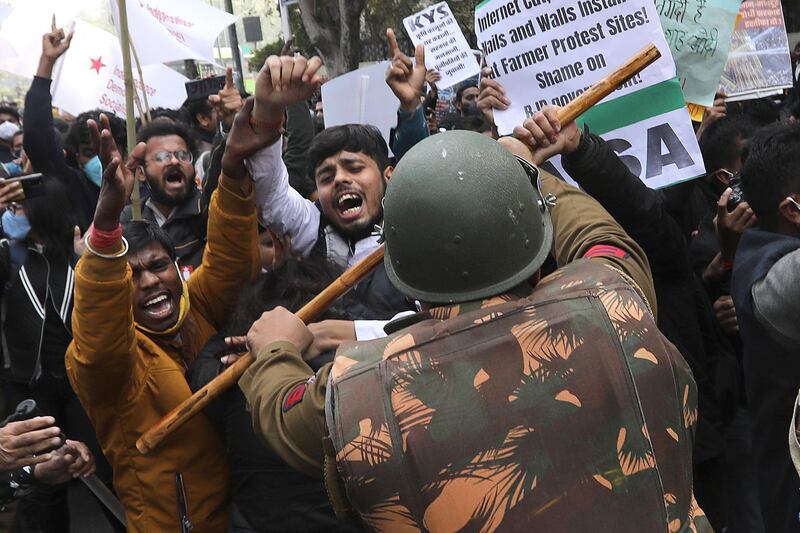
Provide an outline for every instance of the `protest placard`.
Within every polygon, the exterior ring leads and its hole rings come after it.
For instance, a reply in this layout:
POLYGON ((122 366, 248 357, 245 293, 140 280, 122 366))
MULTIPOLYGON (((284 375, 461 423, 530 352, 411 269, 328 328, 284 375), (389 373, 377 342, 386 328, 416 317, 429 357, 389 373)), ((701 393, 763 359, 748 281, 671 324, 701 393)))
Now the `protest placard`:
POLYGON ((440 73, 441 78, 436 85, 441 88, 449 87, 479 73, 480 67, 447 3, 440 2, 404 19, 404 26, 414 45, 423 44, 425 48, 425 61, 427 69, 435 69, 440 73))
MULTIPOLYGON (((125 119, 125 87, 121 48, 117 37, 79 19, 74 26, 74 36, 69 49, 56 65, 52 87, 53 105, 76 115, 87 110, 98 108, 113 112, 125 119)), ((146 92, 150 105, 154 107, 179 108, 185 98, 184 84, 188 79, 163 64, 142 67, 144 84, 134 75, 134 85, 141 98, 142 92, 146 92)))
POLYGON ((397 122, 398 99, 385 82, 385 74, 390 64, 388 60, 371 66, 362 68, 337 77, 323 84, 321 89, 324 106, 324 121, 326 127, 352 123, 373 125, 379 129, 388 145, 390 132, 397 122))
POLYGON ((651 42, 658 47, 663 57, 630 80, 582 117, 591 130, 607 139, 633 172, 652 187, 661 187, 702 175, 705 170, 672 59, 654 4, 645 0, 487 0, 478 6, 475 15, 476 32, 495 76, 503 86, 512 104, 507 111, 495 111, 495 118, 500 134, 510 133, 536 111, 549 104, 564 106, 618 66, 634 52, 651 42))
POLYGON ((750 0, 742 4, 739 21, 733 34, 731 49, 718 87, 732 100, 740 100, 761 97, 779 93, 784 89, 792 87, 793 79, 787 34, 780 0, 750 0))
POLYGON ((712 105, 722 71, 726 61, 741 0, 657 0, 656 5, 664 32, 675 62, 677 72, 686 100, 704 106, 712 105))

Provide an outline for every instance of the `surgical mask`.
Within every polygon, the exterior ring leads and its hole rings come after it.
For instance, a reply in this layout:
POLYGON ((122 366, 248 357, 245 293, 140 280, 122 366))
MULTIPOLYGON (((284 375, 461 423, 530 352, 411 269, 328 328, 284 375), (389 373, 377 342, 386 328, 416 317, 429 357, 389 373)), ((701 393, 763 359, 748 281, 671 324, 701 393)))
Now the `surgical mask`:
POLYGON ((99 187, 101 186, 103 169, 99 158, 96 154, 93 158, 86 162, 83 166, 83 171, 92 182, 99 187))
POLYGON ((22 241, 26 239, 31 229, 30 224, 26 216, 21 214, 15 214, 7 210, 2 213, 2 223, 3 231, 9 239, 17 241, 22 241))
POLYGON ((4 164, 5 168, 9 175, 9 177, 14 177, 20 175, 22 172, 22 167, 17 163, 12 161, 4 164))

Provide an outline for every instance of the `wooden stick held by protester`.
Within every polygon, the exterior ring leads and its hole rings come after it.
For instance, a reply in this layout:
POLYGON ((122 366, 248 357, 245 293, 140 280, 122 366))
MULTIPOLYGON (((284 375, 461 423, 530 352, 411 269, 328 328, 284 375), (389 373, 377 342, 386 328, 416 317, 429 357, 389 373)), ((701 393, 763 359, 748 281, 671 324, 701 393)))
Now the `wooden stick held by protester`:
MULTIPOLYGON (((165 416, 161 421, 146 432, 136 443, 137 449, 145 455, 154 448, 167 436, 176 430, 223 392, 236 384, 241 376, 255 360, 253 354, 247 353, 165 416)), ((383 260, 384 248, 382 244, 367 256, 345 272, 296 313, 307 325, 325 311, 339 298, 376 268, 383 260)))
MULTIPOLYGON (((157 424, 146 432, 136 443, 138 450, 145 455, 155 448, 161 441, 207 405, 224 391, 236 384, 245 371, 256 359, 248 352, 218 376, 170 412, 157 424)), ((558 118, 563 123, 570 122, 660 57, 660 53, 655 45, 651 44, 638 52, 620 67, 558 111, 558 118)), ((337 299, 368 274, 383 261, 383 246, 380 246, 368 256, 343 274, 322 292, 298 312, 297 316, 307 324, 323 312, 337 299)))

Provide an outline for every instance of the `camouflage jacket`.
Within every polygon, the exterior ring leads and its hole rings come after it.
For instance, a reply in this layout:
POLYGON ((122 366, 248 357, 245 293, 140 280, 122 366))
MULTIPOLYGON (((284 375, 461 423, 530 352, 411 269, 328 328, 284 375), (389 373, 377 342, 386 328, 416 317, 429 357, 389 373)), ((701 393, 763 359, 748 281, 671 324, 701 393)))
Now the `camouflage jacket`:
POLYGON ((594 261, 581 260, 565 266, 541 282, 529 297, 500 296, 487 301, 431 309, 428 319, 383 339, 339 351, 330 374, 325 415, 348 499, 370 529, 380 531, 586 531, 643 532, 712 531, 693 497, 691 456, 697 412, 696 389, 690 370, 678 351, 661 335, 649 310, 627 279, 614 269, 594 261))

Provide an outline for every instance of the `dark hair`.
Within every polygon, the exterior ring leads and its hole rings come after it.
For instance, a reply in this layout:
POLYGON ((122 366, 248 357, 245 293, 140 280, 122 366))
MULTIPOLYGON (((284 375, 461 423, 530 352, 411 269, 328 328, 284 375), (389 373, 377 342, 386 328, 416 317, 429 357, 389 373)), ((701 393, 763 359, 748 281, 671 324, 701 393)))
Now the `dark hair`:
MULTIPOLYGON (((225 329, 227 335, 244 335, 263 312, 282 306, 295 313, 324 289, 336 276, 332 267, 315 262, 290 260, 277 270, 266 272, 242 291, 237 307, 225 329)), ((339 319, 354 319, 343 309, 341 300, 325 312, 318 320, 334 318, 339 319)))
POLYGON ((368 125, 348 124, 327 128, 314 137, 308 152, 308 174, 312 180, 315 180, 316 169, 324 160, 342 151, 357 153, 362 153, 373 159, 382 173, 390 164, 387 145, 380 131, 374 126, 368 125))
POLYGON ((487 131, 491 131, 492 127, 486 118, 482 115, 472 115, 468 116, 459 117, 455 120, 452 130, 463 130, 472 131, 480 133, 483 133, 487 131))
POLYGON ((150 138, 176 135, 183 139, 189 151, 194 154, 195 152, 195 144, 187 128, 182 124, 163 117, 153 120, 138 130, 137 135, 137 142, 147 142, 150 138))
POLYGON ((108 117, 112 135, 120 151, 125 154, 127 150, 127 136, 125 120, 112 113, 100 109, 96 109, 79 114, 70 127, 64 140, 64 146, 72 158, 71 162, 77 166, 77 155, 80 145, 91 143, 87 121, 92 118, 100 125, 100 114, 103 113, 108 117))
POLYGON ((212 108, 207 99, 198 99, 200 100, 189 101, 187 100, 183 105, 181 109, 183 116, 183 121, 193 127, 200 127, 196 117, 198 113, 205 116, 211 116, 212 112, 212 108))
MULTIPOLYGON (((180 111, 174 109, 159 107, 150 109, 150 116, 151 120, 162 118, 177 122, 183 122, 183 117, 180 111)), ((142 126, 142 121, 140 116, 136 120, 136 124, 137 132, 142 126)))
POLYGON ((20 129, 12 135, 12 140, 16 137, 24 134, 24 131, 21 129, 20 129))
POLYGON ((781 201, 792 192, 800 192, 800 123, 779 123, 761 129, 749 142, 743 153, 744 162, 741 173, 744 197, 760 221, 775 214, 781 201))
POLYGON ((467 81, 460 85, 456 92, 455 101, 456 102, 460 103, 463 95, 466 89, 473 88, 478 88, 478 84, 472 81, 467 81))
POLYGON ((61 118, 56 117, 52 119, 54 128, 57 132, 61 141, 63 142, 70 128, 70 124, 65 120, 61 118))
POLYGON ((173 261, 176 259, 176 255, 173 241, 167 233, 155 223, 144 220, 133 221, 123 224, 123 235, 128 243, 129 249, 129 253, 133 254, 138 252, 155 242, 162 246, 173 261))
POLYGON ((759 98, 761 99, 746 100, 734 102, 727 102, 726 108, 729 115, 746 117, 758 126, 765 126, 776 122, 780 120, 781 108, 771 97, 759 98))
POLYGON ((0 105, 0 114, 9 114, 13 116, 18 123, 21 117, 19 111, 15 106, 7 105, 0 105))
POLYGON ((757 125, 747 117, 741 116, 725 116, 709 125, 703 132, 699 140, 699 144, 707 173, 712 173, 723 167, 727 168, 733 164, 739 155, 738 139, 746 140, 756 131, 757 125))
POLYGON ((54 263, 61 264, 68 262, 73 256, 73 235, 74 228, 77 224, 77 217, 72 209, 65 186, 55 178, 47 176, 43 178, 43 194, 24 201, 25 212, 32 231, 42 243, 44 256, 54 263))

